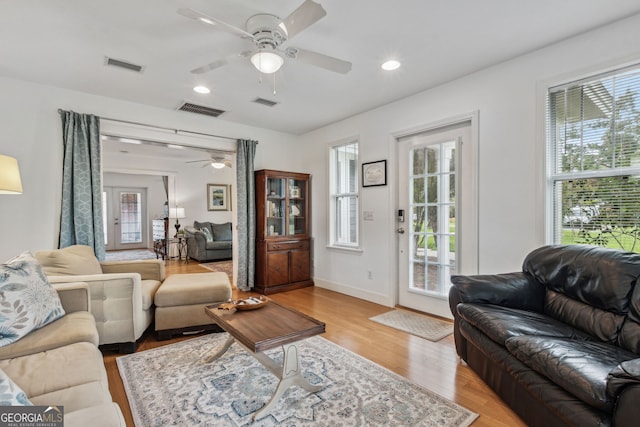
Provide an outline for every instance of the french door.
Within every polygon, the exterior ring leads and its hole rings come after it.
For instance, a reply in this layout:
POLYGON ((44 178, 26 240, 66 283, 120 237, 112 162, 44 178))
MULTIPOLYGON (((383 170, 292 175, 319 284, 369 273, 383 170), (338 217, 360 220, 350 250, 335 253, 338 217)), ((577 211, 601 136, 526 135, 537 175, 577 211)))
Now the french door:
POLYGON ((471 159, 465 144, 471 141, 471 125, 469 121, 458 125, 407 136, 398 139, 398 168, 399 172, 398 187, 399 206, 397 227, 399 252, 398 257, 398 303, 402 306, 444 317, 451 318, 448 302, 451 275, 459 271, 461 258, 464 254, 461 244, 466 235, 462 234, 465 229, 462 220, 464 215, 473 215, 473 211, 464 209, 468 204, 463 196, 470 200, 472 186, 465 167, 471 159))
POLYGON ((139 188, 105 187, 103 191, 103 212, 105 235, 105 250, 138 249, 147 248, 148 235, 146 196, 146 188, 139 188))

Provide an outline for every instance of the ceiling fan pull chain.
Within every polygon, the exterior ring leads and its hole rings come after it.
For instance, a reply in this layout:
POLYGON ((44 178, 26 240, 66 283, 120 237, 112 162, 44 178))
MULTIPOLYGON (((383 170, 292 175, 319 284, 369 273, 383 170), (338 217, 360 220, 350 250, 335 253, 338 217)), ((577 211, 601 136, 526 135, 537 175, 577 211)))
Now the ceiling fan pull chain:
POLYGON ((273 94, 275 97, 276 93, 276 73, 273 73, 273 94))

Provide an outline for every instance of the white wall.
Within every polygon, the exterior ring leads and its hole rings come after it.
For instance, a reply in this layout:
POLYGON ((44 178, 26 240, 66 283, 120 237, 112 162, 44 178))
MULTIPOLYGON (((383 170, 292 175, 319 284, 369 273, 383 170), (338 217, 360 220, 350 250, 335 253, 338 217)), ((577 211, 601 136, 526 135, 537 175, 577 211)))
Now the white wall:
POLYGON ((395 151, 393 134, 473 112, 479 111, 479 180, 479 273, 492 273, 519 270, 524 256, 532 249, 545 243, 544 226, 543 117, 544 88, 548 84, 571 80, 612 66, 640 60, 640 15, 622 21, 590 32, 379 108, 319 129, 304 136, 306 170, 313 175, 313 199, 314 271, 317 285, 322 286, 390 305, 395 302, 397 249, 394 218, 396 177, 392 171, 387 187, 366 188, 361 190, 361 209, 374 212, 374 221, 362 221, 363 253, 348 253, 327 248, 327 203, 328 197, 327 158, 328 144, 355 135, 359 135, 361 163, 385 159, 393 160, 395 151), (373 271, 373 280, 367 278, 367 271, 373 271))
MULTIPOLYGON (((288 134, 236 124, 219 119, 146 106, 139 104, 11 79, 0 78, 0 153, 16 157, 20 167, 24 191, 22 195, 0 197, 0 260, 5 260, 27 250, 33 251, 57 247, 60 213, 62 148, 62 134, 58 108, 107 117, 207 133, 259 140, 259 145, 256 154, 256 167, 286 168, 295 163, 295 152, 288 149, 299 138, 288 134)), ((204 196, 205 188, 200 184, 193 186, 178 179, 178 192, 184 190, 185 200, 193 209, 186 221, 194 221, 195 215, 206 214, 197 207, 204 196)), ((170 170, 174 167, 155 162, 151 164, 120 165, 123 169, 170 170)), ((208 146, 213 143, 203 140, 199 145, 208 146)))

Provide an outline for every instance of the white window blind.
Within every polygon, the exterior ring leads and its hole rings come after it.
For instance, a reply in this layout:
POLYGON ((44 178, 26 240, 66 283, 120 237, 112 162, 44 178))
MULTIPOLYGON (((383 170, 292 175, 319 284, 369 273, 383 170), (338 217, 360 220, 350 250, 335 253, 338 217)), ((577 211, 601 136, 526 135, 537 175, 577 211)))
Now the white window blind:
POLYGON ((553 242, 563 244, 582 243, 640 252, 640 66, 634 66, 550 89, 547 98, 547 156, 549 163, 549 198, 551 202, 551 234, 553 242))
POLYGON ((358 172, 358 142, 351 142, 344 144, 333 146, 330 151, 330 175, 331 179, 330 204, 330 245, 356 248, 359 244, 359 206, 358 199, 359 195, 358 172))

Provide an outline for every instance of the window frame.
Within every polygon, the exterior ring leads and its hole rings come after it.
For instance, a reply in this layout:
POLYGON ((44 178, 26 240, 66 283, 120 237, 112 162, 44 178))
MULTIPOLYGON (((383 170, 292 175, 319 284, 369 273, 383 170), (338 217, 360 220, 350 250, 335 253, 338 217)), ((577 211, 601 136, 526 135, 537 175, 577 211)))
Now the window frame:
POLYGON ((361 251, 361 221, 360 217, 361 207, 361 177, 359 171, 361 166, 359 150, 360 149, 359 138, 352 137, 330 144, 328 148, 328 169, 329 173, 328 186, 328 210, 327 214, 328 222, 327 248, 351 251, 361 251), (350 145, 355 145, 357 149, 354 166, 355 180, 355 191, 351 192, 336 192, 337 171, 336 162, 336 149, 350 145), (356 239, 355 243, 349 243, 338 241, 337 236, 337 225, 336 212, 337 200, 342 197, 355 197, 356 201, 355 206, 355 212, 353 216, 348 219, 356 222, 354 226, 356 235, 356 239))
MULTIPOLYGON (((543 100, 541 112, 543 119, 541 125, 544 137, 544 174, 545 178, 544 195, 546 208, 544 226, 546 244, 568 244, 562 242, 562 227, 564 216, 561 198, 561 192, 556 190, 558 184, 568 181, 573 181, 634 175, 640 176, 640 165, 614 167, 606 169, 599 169, 563 172, 558 168, 558 162, 562 160, 562 155, 558 153, 558 144, 562 142, 555 134, 556 129, 553 125, 551 94, 579 87, 581 88, 611 78, 618 78, 626 74, 640 71, 640 62, 632 62, 630 63, 613 65, 605 69, 592 69, 580 75, 554 82, 548 81, 542 86, 543 90, 539 99, 543 100)), ((620 93, 614 92, 613 102, 615 102, 620 93)), ((639 252, 636 248, 635 252, 639 252)))

